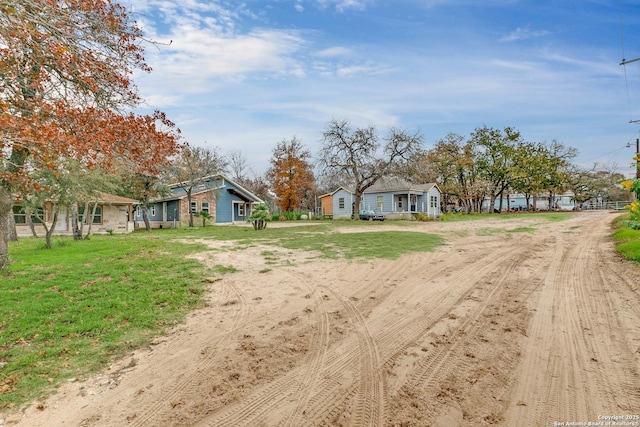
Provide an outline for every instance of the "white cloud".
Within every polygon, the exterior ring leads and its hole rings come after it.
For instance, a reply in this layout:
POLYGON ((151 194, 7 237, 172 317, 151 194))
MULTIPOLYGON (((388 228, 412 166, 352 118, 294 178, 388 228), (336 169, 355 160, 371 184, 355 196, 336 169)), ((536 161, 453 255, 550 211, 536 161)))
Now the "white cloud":
POLYGON ((370 76, 374 76, 378 75, 387 74, 393 71, 391 68, 384 66, 373 64, 360 64, 362 65, 357 65, 339 66, 336 71, 336 74, 341 77, 347 77, 364 76, 362 75, 370 76))
POLYGON ((515 30, 509 34, 501 38, 500 41, 505 42, 511 42, 530 39, 548 36, 550 32, 546 30, 541 30, 535 31, 528 28, 520 28, 520 27, 515 30))
POLYGON ((333 57, 346 56, 351 54, 352 50, 347 47, 337 46, 322 50, 316 53, 316 56, 324 58, 329 58, 333 57))
POLYGON ((334 6, 337 12, 343 13, 349 10, 354 10, 361 11, 365 10, 367 5, 372 2, 370 0, 317 0, 317 2, 322 8, 334 6))
POLYGON ((224 84, 242 81, 250 76, 258 77, 291 75, 300 77, 305 75, 304 68, 294 55, 307 44, 302 34, 294 30, 255 28, 243 32, 241 28, 241 15, 248 15, 242 8, 235 10, 225 9, 215 2, 205 2, 197 0, 186 0, 180 3, 161 0, 141 0, 136 9, 147 38, 171 44, 149 48, 146 53, 147 61, 154 71, 149 75, 135 77, 147 102, 161 107, 191 101, 192 94, 211 93, 224 84))

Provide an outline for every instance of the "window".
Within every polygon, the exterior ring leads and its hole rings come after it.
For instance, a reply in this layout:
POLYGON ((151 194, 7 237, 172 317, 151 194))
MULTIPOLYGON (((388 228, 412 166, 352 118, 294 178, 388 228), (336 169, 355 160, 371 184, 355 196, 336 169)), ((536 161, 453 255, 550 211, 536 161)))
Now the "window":
POLYGON ((154 205, 150 208, 149 212, 150 210, 150 216, 155 217, 156 213, 156 206, 154 205))
POLYGON ((438 197, 436 196, 430 196, 430 207, 433 208, 437 208, 438 206, 438 197))
POLYGON ((197 201, 191 201, 190 208, 190 212, 193 213, 197 212, 197 201))
MULTIPOLYGON (((14 219, 16 224, 27 224, 27 220, 26 213, 23 206, 14 206, 13 209, 14 219)), ((44 212, 43 208, 37 208, 37 216, 32 213, 31 218, 32 223, 39 223, 43 222, 38 218, 44 218, 44 212)))
POLYGON ((210 203, 208 202, 203 202, 205 201, 201 202, 201 208, 202 212, 205 212, 209 213, 210 211, 210 203))
POLYGON ((139 217, 141 216, 141 212, 140 205, 137 205, 135 211, 135 217, 139 217))
POLYGON ((378 195, 377 197, 376 195, 376 205, 378 210, 382 211, 383 209, 383 197, 382 195, 378 195))
POLYGON ((239 204, 238 207, 238 216, 244 217, 245 215, 245 205, 243 204, 239 204))
POLYGON ((342 197, 338 199, 339 209, 344 209, 345 207, 345 199, 342 197))
MULTIPOLYGON (((93 218, 92 224, 102 224, 102 206, 96 206, 95 211, 93 218)), ((88 224, 90 219, 93 212, 93 206, 89 206, 87 213, 85 218, 84 216, 84 224, 88 224)), ((82 221, 85 210, 84 206, 78 206, 78 219, 82 221)))

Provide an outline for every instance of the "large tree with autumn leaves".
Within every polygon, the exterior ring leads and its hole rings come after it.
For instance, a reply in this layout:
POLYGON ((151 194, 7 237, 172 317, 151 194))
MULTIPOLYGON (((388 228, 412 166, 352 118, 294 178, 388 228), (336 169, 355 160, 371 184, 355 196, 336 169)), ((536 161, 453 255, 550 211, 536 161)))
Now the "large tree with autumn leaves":
POLYGON ((310 162, 311 154, 295 136, 290 140, 282 139, 272 151, 271 166, 267 172, 267 177, 277 198, 276 204, 283 212, 292 212, 304 207, 309 208, 311 195, 315 190, 315 179, 310 162))
POLYGON ((121 159, 135 160, 135 173, 155 173, 159 160, 163 161, 178 150, 177 133, 173 124, 160 113, 144 117, 121 113, 125 109, 136 106, 140 100, 131 76, 134 70, 151 71, 143 59, 142 33, 124 6, 110 0, 3 0, 0 6, 0 269, 8 263, 8 219, 11 214, 14 194, 38 190, 39 183, 33 180, 33 172, 46 167, 56 173, 70 158, 90 169, 99 166, 107 170, 121 159))

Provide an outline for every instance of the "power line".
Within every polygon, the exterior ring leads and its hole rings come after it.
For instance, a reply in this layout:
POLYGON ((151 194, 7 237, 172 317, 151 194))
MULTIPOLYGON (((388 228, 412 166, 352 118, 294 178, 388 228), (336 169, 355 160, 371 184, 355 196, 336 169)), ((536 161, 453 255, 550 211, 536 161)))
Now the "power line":
MULTIPOLYGON (((622 7, 622 0, 619 0, 619 9, 620 29, 622 60, 619 65, 623 66, 626 91, 628 103, 629 117, 633 116, 632 115, 632 106, 630 94, 629 89, 628 77, 626 67, 627 64, 635 62, 640 61, 640 58, 630 59, 632 60, 626 60, 624 40, 623 16, 622 7)), ((634 121, 630 119, 630 123, 634 123, 634 121)))

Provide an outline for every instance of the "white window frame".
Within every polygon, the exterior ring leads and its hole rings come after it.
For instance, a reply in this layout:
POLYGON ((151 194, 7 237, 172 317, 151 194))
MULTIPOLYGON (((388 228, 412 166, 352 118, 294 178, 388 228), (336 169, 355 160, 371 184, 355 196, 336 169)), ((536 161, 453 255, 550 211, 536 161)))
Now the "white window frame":
POLYGON ((196 201, 191 201, 190 204, 189 211, 190 213, 194 213, 198 211, 197 209, 198 207, 198 202, 196 201))
POLYGON ((338 200, 339 209, 344 209, 345 207, 345 199, 344 197, 340 197, 338 200))
POLYGON ((239 205, 238 203, 238 216, 240 217, 244 217, 245 215, 245 205, 244 203, 240 203, 239 205))
POLYGON ((201 201, 201 211, 204 212, 210 213, 210 202, 203 201, 202 203, 201 201))

